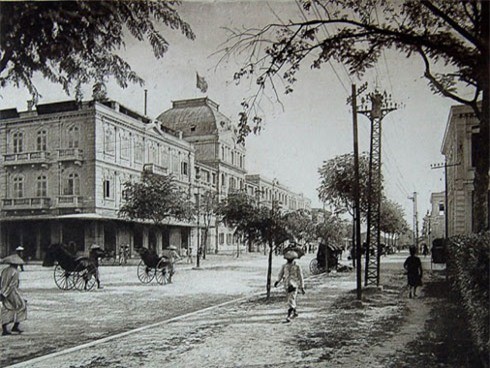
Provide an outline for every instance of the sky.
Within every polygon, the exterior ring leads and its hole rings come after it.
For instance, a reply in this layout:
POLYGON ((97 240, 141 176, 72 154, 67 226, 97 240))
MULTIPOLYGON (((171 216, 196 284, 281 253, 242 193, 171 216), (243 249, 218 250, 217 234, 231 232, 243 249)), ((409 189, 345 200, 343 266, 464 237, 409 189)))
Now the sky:
MULTIPOLYGON (((246 167, 249 173, 259 173, 271 179, 275 178, 295 192, 302 193, 312 200, 313 207, 322 207, 316 192, 320 182, 318 171, 324 161, 353 151, 352 112, 346 101, 353 83, 359 86, 368 81, 368 92, 377 88, 392 95, 394 101, 405 106, 389 114, 382 121, 382 169, 385 180, 385 191, 388 198, 400 204, 404 208, 406 221, 412 225, 414 203, 410 198, 417 192, 417 208, 419 224, 430 206, 430 193, 444 190, 444 171, 431 169, 430 165, 443 162, 444 158, 440 152, 450 106, 456 102, 432 94, 423 78, 423 64, 417 57, 408 59, 395 51, 385 51, 377 66, 360 79, 350 77, 343 66, 338 64, 325 64, 319 71, 304 65, 298 75, 293 94, 280 94, 281 105, 267 100, 261 105, 264 118, 263 131, 258 135, 250 135, 246 140, 247 158, 246 167)), ((148 44, 128 38, 125 49, 121 53, 146 83, 143 87, 135 84, 123 90, 110 81, 107 90, 109 97, 140 113, 144 113, 144 89, 148 90, 148 116, 154 118, 171 107, 171 101, 206 96, 220 105, 219 109, 233 121, 237 121, 243 98, 256 91, 252 80, 236 85, 233 75, 243 61, 240 55, 219 64, 220 54, 215 54, 230 35, 225 28, 241 29, 260 26, 280 20, 299 19, 301 15, 294 1, 196 2, 184 1, 179 8, 180 16, 190 24, 197 38, 192 42, 177 32, 163 28, 163 33, 170 43, 169 52, 160 60, 155 59, 148 44), (209 87, 205 95, 196 88, 196 71, 205 78, 209 87)), ((0 109, 16 107, 20 110, 27 110, 28 90, 5 87, 0 93, 0 109)), ((37 85, 42 97, 38 103, 46 103, 70 99, 60 88, 36 77, 37 85)), ((360 151, 369 151, 369 122, 366 117, 358 115, 360 151)), ((90 86, 86 86, 86 99, 90 98, 90 86)))

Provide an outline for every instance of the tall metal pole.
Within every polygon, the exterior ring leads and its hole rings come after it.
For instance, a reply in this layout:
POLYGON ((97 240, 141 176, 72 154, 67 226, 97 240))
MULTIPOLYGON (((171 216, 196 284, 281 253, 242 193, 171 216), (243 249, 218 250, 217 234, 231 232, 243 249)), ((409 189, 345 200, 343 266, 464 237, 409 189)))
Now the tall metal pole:
POLYGON ((196 263, 196 267, 199 268, 200 266, 201 247, 200 242, 200 186, 199 181, 200 177, 199 173, 196 177, 197 183, 197 197, 196 201, 197 209, 197 248, 196 263))
MULTIPOLYGON (((368 95, 371 106, 369 109, 364 105, 358 112, 367 116, 371 123, 371 130, 369 168, 368 195, 367 228, 365 263, 365 285, 368 286, 372 281, 379 285, 380 277, 380 258, 381 252, 380 229, 381 198, 382 194, 381 169, 381 135, 382 120, 388 113, 397 109, 397 104, 391 101, 391 96, 387 96, 386 91, 382 94, 376 90, 368 95), (373 249, 373 257, 370 255, 373 249)), ((360 101, 364 104, 364 98, 360 101)))
POLYGON ((352 103, 353 125, 354 162, 354 170, 355 178, 353 187, 354 191, 354 200, 355 214, 354 219, 355 225, 355 247, 356 269, 357 300, 361 300, 362 296, 362 279, 361 256, 361 237, 360 214, 359 182, 359 159, 358 136, 357 109, 357 98, 356 85, 352 85, 352 103))
POLYGON ((418 223, 417 202, 417 192, 414 192, 412 197, 407 198, 413 201, 413 243, 418 252, 418 223))

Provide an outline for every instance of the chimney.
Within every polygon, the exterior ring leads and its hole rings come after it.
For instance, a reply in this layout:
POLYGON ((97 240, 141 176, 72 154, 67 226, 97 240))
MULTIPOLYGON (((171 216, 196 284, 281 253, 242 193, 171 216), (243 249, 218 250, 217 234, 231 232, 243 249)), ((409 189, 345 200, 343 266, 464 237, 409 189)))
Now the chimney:
POLYGON ((148 90, 146 88, 144 91, 144 116, 148 115, 147 114, 147 94, 148 90))
POLYGON ((182 131, 178 131, 178 137, 181 141, 183 138, 183 132, 182 131))
POLYGON ((28 111, 32 111, 34 106, 34 100, 32 99, 33 100, 28 100, 27 103, 27 109, 28 111))

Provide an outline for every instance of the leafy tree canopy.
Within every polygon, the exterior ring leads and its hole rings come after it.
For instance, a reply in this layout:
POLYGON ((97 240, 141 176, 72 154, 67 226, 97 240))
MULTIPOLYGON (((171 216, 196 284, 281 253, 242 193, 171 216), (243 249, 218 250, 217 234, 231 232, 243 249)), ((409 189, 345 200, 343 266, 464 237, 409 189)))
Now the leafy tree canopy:
MULTIPOLYGON (((321 181, 318 191, 319 198, 323 202, 333 205, 337 210, 353 214, 353 206, 354 202, 353 189, 355 181, 354 168, 354 155, 351 153, 335 157, 325 162, 319 170, 321 181)), ((368 202, 369 156, 366 152, 359 156, 359 182, 360 204, 361 213, 365 214, 367 212, 368 202)))
POLYGON ((331 244, 342 245, 343 240, 348 234, 348 228, 346 222, 339 217, 327 211, 322 211, 323 215, 321 216, 322 220, 316 224, 315 229, 315 235, 319 238, 321 238, 323 243, 327 244, 331 244))
POLYGON ((128 182, 124 183, 124 190, 126 201, 118 212, 120 216, 132 219, 147 220, 159 225, 164 224, 165 220, 171 217, 180 220, 187 221, 193 218, 193 210, 192 205, 185 193, 179 189, 175 181, 171 175, 156 175, 145 171, 140 182, 128 182))
POLYGON ((388 234, 401 234, 408 230, 409 226, 404 218, 404 211, 402 207, 397 203, 393 201, 383 198, 381 203, 380 222, 380 230, 388 234))
POLYGON ((68 95, 73 89, 81 99, 81 85, 92 82, 101 83, 108 77, 113 77, 123 89, 129 82, 142 84, 144 82, 117 53, 123 46, 126 30, 139 41, 147 40, 151 45, 155 58, 162 58, 170 45, 158 29, 156 24, 162 24, 173 30, 180 30, 188 39, 194 39, 194 35, 189 25, 181 19, 176 9, 177 1, 127 1, 118 0, 114 1, 0 1, 0 87, 8 85, 26 86, 35 99, 39 95, 32 80, 34 73, 40 73, 46 79, 61 85, 68 95))

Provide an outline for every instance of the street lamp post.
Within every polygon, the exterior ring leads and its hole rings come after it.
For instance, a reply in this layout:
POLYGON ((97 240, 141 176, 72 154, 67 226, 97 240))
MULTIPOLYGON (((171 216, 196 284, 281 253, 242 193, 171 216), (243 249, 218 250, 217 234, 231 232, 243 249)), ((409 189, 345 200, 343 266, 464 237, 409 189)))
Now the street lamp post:
POLYGON ((196 267, 199 268, 200 266, 201 247, 200 240, 200 185, 199 181, 200 179, 200 175, 198 174, 196 175, 197 191, 196 205, 197 207, 197 246, 196 263, 196 267))

